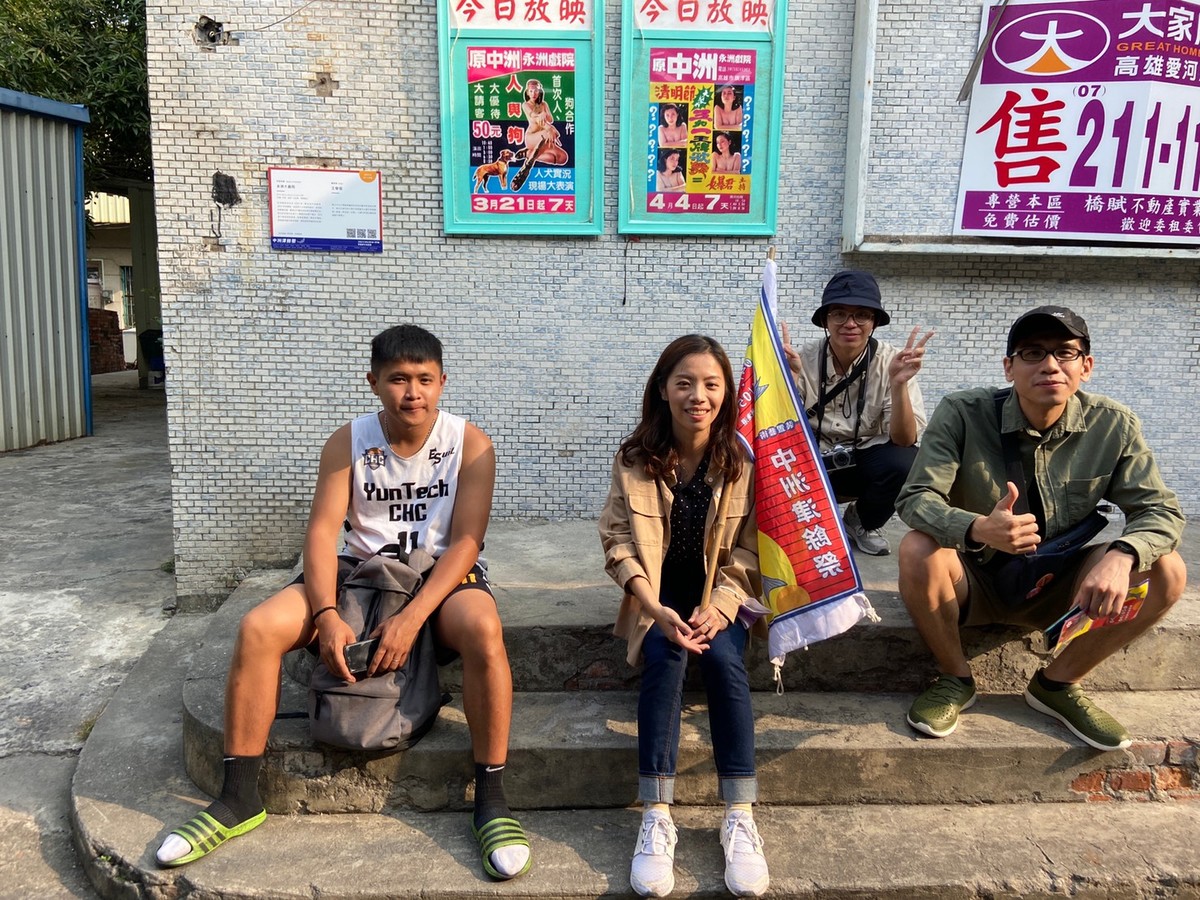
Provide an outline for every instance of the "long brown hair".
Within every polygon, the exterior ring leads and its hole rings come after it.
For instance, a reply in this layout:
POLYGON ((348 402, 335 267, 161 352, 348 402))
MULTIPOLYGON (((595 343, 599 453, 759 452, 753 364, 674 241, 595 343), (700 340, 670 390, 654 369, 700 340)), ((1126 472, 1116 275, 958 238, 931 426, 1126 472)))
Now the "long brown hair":
POLYGON ((620 446, 621 463, 628 466, 642 465, 647 475, 658 479, 676 466, 678 457, 673 444, 672 421, 669 404, 663 395, 668 377, 687 356, 708 353, 716 359, 722 371, 726 387, 721 406, 711 429, 708 443, 709 473, 721 475, 730 484, 741 476, 745 457, 736 435, 736 390, 729 358, 719 343, 710 337, 698 334, 689 334, 676 339, 663 350, 647 381, 643 396, 641 421, 620 446))

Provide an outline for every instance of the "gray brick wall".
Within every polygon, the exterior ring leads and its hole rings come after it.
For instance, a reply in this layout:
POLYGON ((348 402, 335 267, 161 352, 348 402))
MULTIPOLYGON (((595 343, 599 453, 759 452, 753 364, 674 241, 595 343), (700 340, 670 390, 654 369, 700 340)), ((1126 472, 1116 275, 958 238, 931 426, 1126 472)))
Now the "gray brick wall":
MULTIPOLYGON (((298 4, 218 2, 205 7, 149 0, 149 51, 172 463, 178 591, 182 599, 220 598, 245 568, 293 559, 299 551, 320 447, 333 428, 374 405, 365 380, 368 339, 382 327, 411 319, 435 331, 447 345, 445 405, 488 431, 499 452, 496 517, 578 518, 599 514, 611 455, 636 414, 645 375, 662 345, 684 331, 710 332, 737 356, 744 347, 765 248, 778 247, 782 313, 803 337, 819 290, 830 273, 848 263, 876 270, 894 323, 882 337, 900 339, 917 322, 939 329, 922 382, 930 407, 947 390, 999 379, 1004 328, 1020 308, 1049 299, 1074 305, 1093 323, 1098 361, 1093 386, 1139 408, 1168 479, 1194 508, 1200 492, 1191 481, 1199 443, 1190 405, 1197 356, 1196 265, 1193 261, 875 256, 846 258, 839 254, 853 3, 792 3, 784 100, 778 234, 773 240, 696 236, 627 238, 616 233, 618 122, 606 122, 606 232, 597 238, 443 236, 435 14, 433 3, 312 4, 279 24, 298 4), (381 255, 284 253, 269 249, 266 168, 320 158, 384 172, 385 252, 381 255), (200 11, 224 23, 240 43, 205 52, 190 34, 200 11), (210 181, 217 170, 234 177, 244 202, 222 213, 218 249, 210 181), (328 72, 338 85, 324 98, 309 84, 328 72)), ((952 102, 977 36, 978 9, 894 1, 881 6, 867 232, 948 234, 966 109, 952 102)), ((609 4, 605 92, 618 96, 619 5, 609 4)))

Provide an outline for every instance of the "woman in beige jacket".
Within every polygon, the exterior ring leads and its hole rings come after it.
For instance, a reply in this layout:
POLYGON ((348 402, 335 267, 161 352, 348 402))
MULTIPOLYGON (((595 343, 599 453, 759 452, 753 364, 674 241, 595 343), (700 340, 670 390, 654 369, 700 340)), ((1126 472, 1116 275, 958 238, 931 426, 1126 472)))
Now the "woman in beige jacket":
POLYGON ((673 856, 677 833, 671 818, 684 679, 689 658, 696 657, 707 693, 719 795, 727 807, 720 835, 726 858, 725 883, 736 895, 757 896, 765 891, 770 879, 751 808, 757 797, 753 718, 744 655, 749 627, 763 609, 755 599, 760 593, 752 473, 736 437, 735 385, 728 357, 717 342, 700 334, 678 338, 663 351, 645 386, 641 420, 614 459, 610 492, 599 524, 608 573, 625 591, 615 631, 628 640, 630 663, 643 663, 638 706, 639 796, 645 808, 631 869, 631 885, 641 896, 665 896, 674 888, 673 856), (724 491, 730 492, 720 546, 713 548, 718 504, 724 491), (707 564, 717 566, 710 604, 701 609, 707 564))

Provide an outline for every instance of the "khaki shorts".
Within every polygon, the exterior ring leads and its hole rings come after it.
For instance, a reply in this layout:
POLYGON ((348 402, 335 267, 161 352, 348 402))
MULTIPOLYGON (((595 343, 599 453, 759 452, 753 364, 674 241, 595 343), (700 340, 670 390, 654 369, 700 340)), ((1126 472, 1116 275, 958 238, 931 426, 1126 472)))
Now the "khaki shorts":
POLYGON ((960 616, 960 626, 972 626, 994 624, 1016 625, 1040 630, 1052 625, 1071 608, 1080 580, 1081 568, 1092 553, 1107 544, 1090 544, 1080 549, 1055 576, 1052 580, 1033 597, 1018 604, 1011 603, 1011 598, 1001 598, 995 592, 990 578, 970 556, 959 553, 967 583, 967 603, 960 616))

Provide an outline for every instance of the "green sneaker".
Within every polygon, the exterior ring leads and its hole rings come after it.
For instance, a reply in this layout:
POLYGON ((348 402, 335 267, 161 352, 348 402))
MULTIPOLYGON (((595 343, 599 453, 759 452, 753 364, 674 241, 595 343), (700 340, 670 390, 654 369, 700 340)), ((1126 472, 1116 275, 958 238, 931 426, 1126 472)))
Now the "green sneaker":
POLYGON ((956 729, 960 712, 972 706, 978 697, 975 687, 952 675, 940 674, 933 684, 915 699, 907 714, 907 723, 919 732, 935 737, 946 737, 956 729))
POLYGON ((1094 748, 1101 750, 1112 750, 1123 749, 1131 745, 1131 736, 1118 721, 1088 698, 1079 684, 1073 684, 1061 691, 1049 691, 1042 687, 1035 674, 1024 692, 1025 699, 1030 707, 1057 719, 1065 725, 1079 738, 1094 748))

